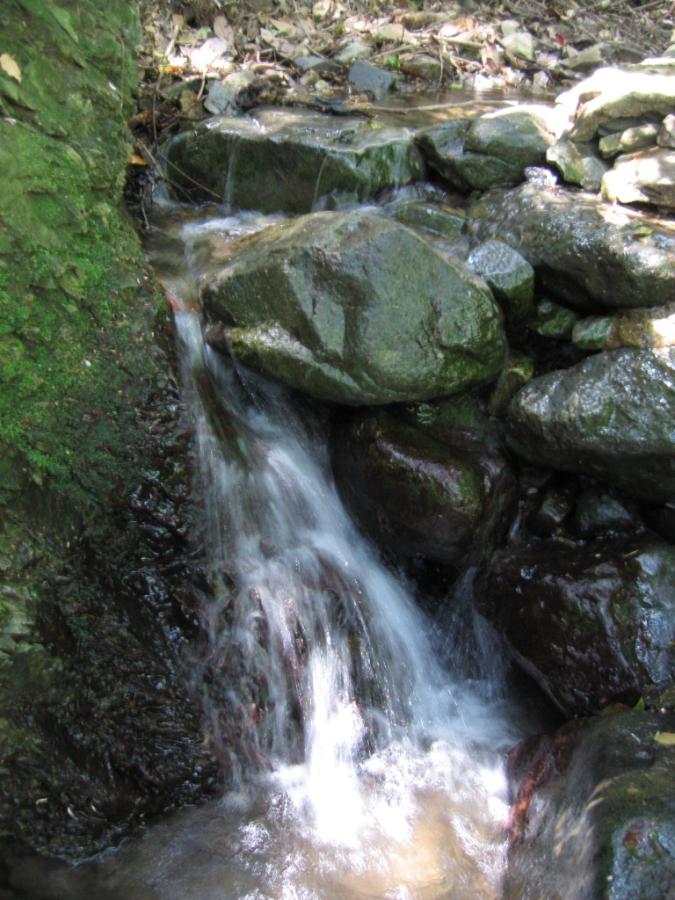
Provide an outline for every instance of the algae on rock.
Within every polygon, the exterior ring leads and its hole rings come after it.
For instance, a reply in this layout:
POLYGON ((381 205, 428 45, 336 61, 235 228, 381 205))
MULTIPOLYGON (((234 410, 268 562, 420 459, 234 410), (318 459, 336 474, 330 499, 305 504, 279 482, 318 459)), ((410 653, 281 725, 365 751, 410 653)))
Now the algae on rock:
MULTIPOLYGON (((139 16, 131 0, 112 0, 103 6, 91 0, 5 0, 1 49, 15 64, 0 70, 0 451, 0 764, 12 773, 0 790, 0 828, 3 838, 49 852, 81 855, 104 845, 133 818, 199 792, 188 788, 201 725, 172 671, 171 655, 150 610, 145 572, 162 542, 168 559, 181 544, 177 507, 149 538, 142 517, 156 515, 160 503, 142 502, 135 513, 131 489, 148 492, 153 478, 164 478, 164 497, 176 502, 184 487, 172 461, 156 459, 157 443, 151 433, 173 416, 156 401, 167 360, 153 339, 158 298, 144 278, 139 240, 121 204, 130 137, 126 123, 133 109, 139 16), (187 739, 180 750, 156 729, 162 718, 187 739), (157 698, 154 727, 146 718, 157 698), (167 685, 160 700, 155 692, 162 679, 167 685)), ((160 578, 153 588, 168 611, 174 587, 160 578)))

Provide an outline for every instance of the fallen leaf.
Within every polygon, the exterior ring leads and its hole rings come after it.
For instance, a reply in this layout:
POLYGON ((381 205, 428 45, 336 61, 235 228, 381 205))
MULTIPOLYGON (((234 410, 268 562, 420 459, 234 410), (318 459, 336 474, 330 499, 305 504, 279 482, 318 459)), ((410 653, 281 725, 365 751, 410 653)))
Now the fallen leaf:
POLYGON ((4 53, 0 55, 0 68, 9 76, 19 82, 22 80, 21 70, 15 59, 8 54, 4 53))
POLYGON ((221 15, 214 17, 213 24, 213 30, 216 36, 226 42, 231 48, 234 44, 235 38, 234 30, 228 23, 225 17, 221 15))
POLYGON ((148 164, 146 160, 138 154, 134 152, 129 155, 127 162, 128 165, 139 166, 147 166, 148 164))
POLYGON ((666 746, 675 746, 675 733, 671 732, 657 732, 654 736, 654 740, 660 744, 666 746))

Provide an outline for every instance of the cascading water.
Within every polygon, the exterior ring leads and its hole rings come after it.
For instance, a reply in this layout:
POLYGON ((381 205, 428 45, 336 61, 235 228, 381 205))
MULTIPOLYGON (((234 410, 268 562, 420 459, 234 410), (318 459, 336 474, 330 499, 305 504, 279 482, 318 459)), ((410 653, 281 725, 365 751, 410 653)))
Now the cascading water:
MULTIPOLYGON (((186 402, 193 420, 204 510, 202 526, 214 594, 202 610, 208 646, 193 668, 194 687, 202 694, 209 742, 222 756, 232 787, 221 802, 182 813, 148 831, 144 837, 71 872, 67 897, 81 896, 213 900, 217 898, 496 898, 506 846, 504 828, 508 811, 502 756, 521 736, 511 708, 489 677, 480 657, 473 660, 472 675, 442 666, 436 655, 432 624, 416 607, 405 581, 392 575, 353 524, 335 489, 325 445, 316 437, 296 399, 279 386, 233 365, 204 343, 200 315, 189 302, 175 313, 186 402)), ((186 264, 164 274, 167 290, 194 299, 203 241, 251 232, 272 220, 251 215, 195 220, 193 216, 180 227, 186 264)))

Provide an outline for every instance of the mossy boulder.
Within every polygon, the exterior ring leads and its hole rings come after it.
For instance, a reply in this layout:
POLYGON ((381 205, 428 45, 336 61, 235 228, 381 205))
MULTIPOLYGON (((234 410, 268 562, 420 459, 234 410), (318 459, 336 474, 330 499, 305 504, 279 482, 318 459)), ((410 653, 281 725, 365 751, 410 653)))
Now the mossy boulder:
POLYGON ((573 547, 551 540, 528 547, 517 547, 495 554, 480 582, 479 609, 508 640, 522 665, 567 715, 586 715, 618 701, 632 705, 639 699, 644 685, 665 685, 675 677, 675 596, 671 587, 675 581, 675 547, 645 538, 628 538, 573 547))
POLYGON ((396 556, 418 557, 458 567, 477 561, 491 551, 504 534, 514 509, 516 495, 514 475, 495 442, 476 432, 460 425, 453 408, 445 418, 455 422, 454 427, 447 421, 441 425, 439 417, 425 427, 416 416, 386 411, 357 413, 342 423, 337 432, 333 447, 334 468, 340 490, 366 529, 382 547, 396 556))
POLYGON ((675 732, 675 714, 634 711, 569 723, 552 736, 531 740, 510 755, 520 775, 512 817, 512 840, 503 888, 504 900, 538 900, 543 897, 583 900, 661 900, 675 891, 675 809, 672 786, 675 775, 675 751, 659 737, 675 732))
POLYGON ((550 293, 578 308, 592 309, 650 306, 671 303, 675 292, 675 268, 672 263, 675 246, 675 238, 670 230, 627 210, 609 207, 600 200, 561 188, 545 188, 529 182, 511 191, 494 190, 477 201, 470 210, 470 230, 479 240, 502 239, 524 256, 535 269, 538 277, 550 293))
POLYGON ((523 181, 525 168, 545 162, 546 150, 555 140, 555 124, 550 108, 539 106, 522 106, 487 113, 478 117, 458 119, 422 130, 417 136, 417 142, 430 167, 454 187, 466 192, 473 190, 485 191, 497 185, 513 185, 523 181))
POLYGON ((566 370, 558 370, 534 379, 513 398, 508 411, 508 441, 513 450, 532 464, 593 476, 612 482, 634 497, 665 503, 675 497, 675 442, 673 432, 675 417, 675 349, 661 350, 620 350, 597 354, 566 370))
POLYGON ((318 398, 353 405, 418 401, 455 393, 495 378, 501 368, 506 348, 500 312, 488 289, 460 263, 444 258, 414 232, 398 223, 369 211, 315 213, 269 229, 231 245, 231 258, 207 277, 202 295, 208 315, 225 323, 233 356, 274 378, 318 398))
POLYGON ((164 328, 157 316, 158 298, 145 271, 138 239, 121 203, 131 136, 126 123, 134 109, 135 49, 140 33, 137 10, 127 0, 113 0, 103 6, 90 0, 8 0, 3 5, 0 81, 0 382, 0 770, 0 838, 51 853, 80 856, 101 848, 150 813, 199 796, 216 772, 202 752, 199 714, 187 693, 168 634, 180 641, 190 626, 190 590, 184 582, 191 565, 185 545, 188 492, 185 467, 172 452, 187 453, 172 442, 179 408, 164 349, 153 335, 164 328))
POLYGON ((257 112, 246 119, 215 118, 172 139, 164 150, 168 180, 177 199, 222 201, 234 208, 273 212, 306 213, 319 206, 345 205, 364 199, 385 188, 404 184, 423 177, 424 164, 408 130, 381 127, 364 119, 340 118, 338 128, 332 119, 319 113, 269 109, 257 112))

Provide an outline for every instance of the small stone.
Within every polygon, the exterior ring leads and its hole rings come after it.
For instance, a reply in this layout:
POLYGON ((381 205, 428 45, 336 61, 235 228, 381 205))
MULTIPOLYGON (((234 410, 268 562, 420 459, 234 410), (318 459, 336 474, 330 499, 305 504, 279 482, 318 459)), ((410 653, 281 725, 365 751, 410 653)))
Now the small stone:
POLYGON ((598 145, 601 155, 605 158, 610 158, 623 153, 628 153, 655 144, 659 131, 658 125, 651 123, 647 123, 639 126, 633 127, 619 133, 615 133, 601 138, 598 145))
POLYGON ((666 116, 659 131, 657 138, 657 144, 662 147, 671 148, 675 148, 675 114, 671 114, 666 116))
POLYGON ((216 115, 237 115, 241 113, 241 109, 238 104, 240 97, 249 89, 256 79, 255 74, 247 70, 242 70, 229 75, 221 82, 213 82, 209 88, 208 94, 204 105, 207 110, 216 115))
POLYGON ((467 260, 468 267, 484 278, 496 297, 511 319, 523 319, 531 312, 534 295, 534 269, 521 255, 504 242, 496 240, 490 240, 481 244, 472 251, 467 260))
POLYGON ((376 99, 382 97, 395 85, 396 79, 394 75, 386 71, 373 66, 361 60, 357 60, 351 64, 348 77, 349 81, 357 91, 366 91, 372 94, 376 99))
POLYGON ((542 300, 537 304, 535 318, 527 324, 531 330, 542 336, 561 340, 570 338, 578 318, 577 314, 571 310, 549 300, 542 300))
POLYGON ((546 156, 547 161, 557 169, 566 183, 575 184, 580 186, 587 190, 597 193, 600 189, 602 178, 609 166, 597 157, 593 143, 576 143, 567 139, 562 139, 548 149, 546 156))
POLYGON ((603 64, 604 60, 601 45, 597 44, 580 51, 575 51, 571 48, 568 49, 569 56, 565 61, 567 67, 574 69, 594 68, 603 64))
POLYGON ((336 62, 345 65, 350 64, 356 60, 364 59, 369 57, 374 53, 370 46, 360 42, 350 42, 343 47, 335 57, 336 62))
POLYGON ((634 518, 624 505, 609 494, 595 489, 587 489, 578 496, 575 512, 575 527, 578 534, 582 537, 594 537, 607 533, 631 531, 637 526, 634 518))
POLYGON ((572 333, 572 342, 582 350, 591 351, 605 349, 612 332, 613 317, 595 316, 582 319, 575 324, 572 333))
POLYGON ((332 60, 317 56, 298 56, 293 59, 293 63, 303 72, 313 71, 322 74, 338 74, 341 70, 341 65, 332 60))
POLYGON ((418 30, 436 22, 444 22, 449 18, 459 14, 459 8, 455 6, 444 6, 444 12, 438 12, 426 11, 420 10, 407 12, 401 17, 401 21, 405 28, 412 30, 418 30))
POLYGON ((563 487, 554 487, 547 491, 540 505, 528 519, 528 525, 538 536, 545 537, 553 535, 563 524, 570 515, 573 508, 573 500, 570 489, 563 487))
POLYGON ((458 237, 466 230, 466 213, 462 210, 456 210, 421 201, 409 201, 396 209, 395 216, 399 221, 407 225, 422 227, 434 233, 450 237, 458 237))
POLYGON ((402 54, 399 58, 401 70, 410 77, 423 79, 429 81, 437 81, 441 78, 443 71, 441 64, 437 58, 422 54, 408 55, 410 54, 402 54))
POLYGON ((374 40, 377 44, 392 43, 403 43, 405 36, 405 29, 402 24, 388 23, 375 30, 372 35, 374 40))
POLYGON ((535 43, 532 34, 526 31, 514 31, 503 36, 500 41, 507 54, 511 57, 528 61, 533 62, 535 58, 535 43))
POLYGON ((512 356, 507 362, 498 379, 492 394, 488 402, 488 410, 491 415, 499 417, 505 415, 510 401, 521 388, 531 380, 534 374, 534 364, 532 358, 525 356, 512 356))

